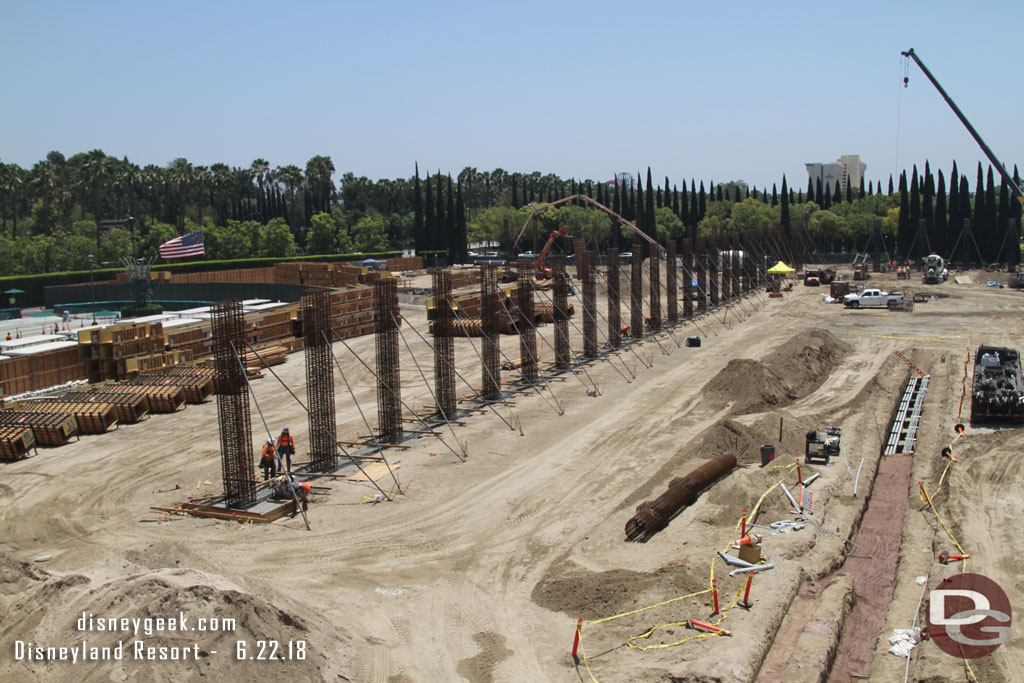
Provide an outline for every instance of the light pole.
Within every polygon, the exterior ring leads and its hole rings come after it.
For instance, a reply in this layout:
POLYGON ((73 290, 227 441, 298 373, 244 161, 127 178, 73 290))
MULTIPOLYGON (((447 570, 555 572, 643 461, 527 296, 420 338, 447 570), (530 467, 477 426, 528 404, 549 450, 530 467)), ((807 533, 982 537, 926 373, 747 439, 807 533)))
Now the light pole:
POLYGON ((90 283, 92 306, 92 324, 96 325, 95 304, 94 276, 93 272, 94 262, 94 256, 91 252, 88 256, 90 271, 90 283))

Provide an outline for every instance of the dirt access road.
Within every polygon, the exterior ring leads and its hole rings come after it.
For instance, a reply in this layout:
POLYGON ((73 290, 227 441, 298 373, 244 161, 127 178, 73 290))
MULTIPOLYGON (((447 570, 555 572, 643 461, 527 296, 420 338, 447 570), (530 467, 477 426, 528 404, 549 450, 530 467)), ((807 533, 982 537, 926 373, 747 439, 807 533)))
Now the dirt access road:
MULTIPOLYGON (((413 441, 411 450, 389 454, 403 491, 393 502, 373 503, 374 487, 335 479, 310 507, 311 532, 297 519, 261 526, 179 517, 158 524, 149 508, 220 490, 219 438, 213 401, 0 466, 0 641, 0 675, 5 681, 181 679, 200 673, 220 681, 506 681, 819 680, 831 664, 850 603, 871 590, 843 571, 847 544, 832 534, 806 529, 763 539, 779 569, 754 578, 751 611, 729 608, 721 625, 734 633, 641 652, 625 643, 658 624, 668 624, 634 645, 670 644, 697 634, 673 623, 709 615, 706 594, 583 628, 587 667, 568 656, 577 619, 597 620, 707 589, 714 557, 735 537, 735 522, 777 480, 797 481, 790 469, 761 470, 755 463, 760 444, 776 443, 781 466, 796 462, 807 428, 841 425, 847 458, 828 467, 804 467, 804 476, 817 471, 813 520, 842 537, 857 533, 879 464, 879 439, 909 368, 894 355, 900 349, 932 376, 910 479, 935 487, 945 463, 937 457, 956 423, 964 355, 980 343, 1014 346, 1020 338, 1021 293, 951 282, 929 289, 949 296, 918 305, 913 313, 844 309, 821 303, 821 289, 797 286, 782 299, 750 298, 664 335, 550 385, 550 391, 526 392, 454 429, 470 456, 459 463, 453 434, 413 441), (623 528, 637 503, 659 496, 667 483, 724 450, 739 452, 743 463, 646 544, 625 543, 623 528), (48 646, 112 646, 138 638, 148 645, 198 649, 198 660, 14 661, 17 640, 48 646), (103 617, 214 617, 236 619, 234 629, 145 634, 78 631, 76 621, 83 612, 103 617), (260 640, 278 640, 280 661, 249 660, 260 640), (852 497, 853 474, 864 458, 859 498, 852 497), (675 344, 694 333, 704 335, 700 349, 675 344)), ((999 581, 1015 605, 1024 605, 1015 559, 1022 547, 1011 521, 1020 516, 1022 432, 971 427, 955 447, 959 459, 934 497, 944 519, 972 555, 970 568, 999 581)), ((885 653, 890 628, 911 626, 921 590, 914 577, 927 575, 929 587, 961 568, 938 566, 934 556, 949 543, 910 485, 906 489, 900 546, 865 550, 869 557, 895 555, 883 636, 849 672, 876 680, 900 680, 906 661, 885 653)), ((412 355, 430 379, 433 355, 413 330, 426 334, 425 309, 403 303, 402 397, 415 411, 433 403, 412 355)), ((270 375, 254 383, 255 396, 274 432, 289 424, 302 451, 308 431, 303 411, 270 375)), ((910 667, 915 680, 965 680, 961 663, 927 643, 917 648, 910 667)), ((338 343, 333 347, 366 419, 375 422, 375 378, 338 343)), ((980 680, 1020 680, 1024 655, 1017 640, 972 665, 980 680)), ((368 432, 359 411, 337 374, 338 438, 353 439, 368 432)), ((464 377, 478 386, 481 363, 468 340, 456 341, 456 361, 464 377)), ((790 518, 789 504, 776 487, 762 502, 757 523, 790 518)), ((301 352, 274 370, 300 396, 304 395, 304 365, 301 352)), ((725 610, 744 582, 718 560, 713 565, 725 610)), ((350 341, 351 349, 373 365, 373 338, 350 341)), ((519 357, 516 337, 502 338, 503 351, 519 357)), ((254 409, 254 446, 265 437, 254 409)), ((387 475, 378 483, 390 494, 396 483, 387 475)), ((541 342, 542 362, 552 360, 552 349, 541 342)), ((897 286, 885 275, 870 284, 897 286)), ((538 331, 550 343, 551 325, 538 331)))

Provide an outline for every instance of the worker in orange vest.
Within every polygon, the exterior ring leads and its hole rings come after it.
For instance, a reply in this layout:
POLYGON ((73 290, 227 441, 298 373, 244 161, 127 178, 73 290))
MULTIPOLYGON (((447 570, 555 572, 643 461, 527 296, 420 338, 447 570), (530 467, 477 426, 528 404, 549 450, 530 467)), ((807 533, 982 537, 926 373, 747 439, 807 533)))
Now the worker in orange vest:
POLYGON ((278 438, 276 444, 277 452, 281 454, 286 460, 286 471, 291 472, 291 458, 295 451, 295 446, 293 438, 289 432, 289 428, 285 426, 278 438))
POLYGON ((264 445, 262 451, 260 466, 263 470, 264 474, 264 481, 268 481, 276 476, 276 461, 273 441, 268 439, 264 445))
POLYGON ((295 487, 295 491, 304 511, 308 510, 308 503, 311 490, 311 483, 308 481, 303 481, 298 483, 295 487))

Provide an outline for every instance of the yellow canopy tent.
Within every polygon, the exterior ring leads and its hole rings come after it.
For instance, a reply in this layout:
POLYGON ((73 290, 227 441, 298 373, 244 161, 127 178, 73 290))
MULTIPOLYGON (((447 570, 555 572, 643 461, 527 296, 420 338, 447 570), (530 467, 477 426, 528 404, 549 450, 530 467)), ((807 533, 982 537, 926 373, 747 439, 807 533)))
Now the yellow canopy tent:
POLYGON ((789 266, 783 262, 780 261, 766 271, 769 274, 788 274, 796 272, 795 269, 789 266))

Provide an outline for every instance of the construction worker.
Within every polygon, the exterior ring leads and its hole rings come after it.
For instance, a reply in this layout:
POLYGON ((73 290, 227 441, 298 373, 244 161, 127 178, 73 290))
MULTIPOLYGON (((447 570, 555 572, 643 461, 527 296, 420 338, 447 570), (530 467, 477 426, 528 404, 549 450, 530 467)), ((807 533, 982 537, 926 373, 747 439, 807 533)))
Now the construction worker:
POLYGON ((268 481, 276 476, 277 468, 273 441, 268 439, 264 445, 262 451, 260 466, 263 470, 264 474, 264 481, 268 481))
POLYGON ((299 501, 301 503, 303 512, 308 510, 308 504, 311 491, 311 484, 308 480, 295 484, 295 491, 299 501))
POLYGON ((276 447, 278 452, 285 458, 286 464, 286 471, 291 473, 291 458, 295 451, 295 446, 294 441, 289 432, 289 428, 285 426, 282 431, 277 440, 276 447))

